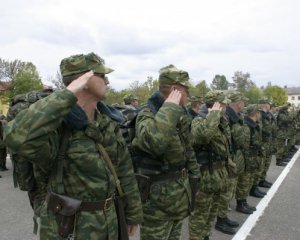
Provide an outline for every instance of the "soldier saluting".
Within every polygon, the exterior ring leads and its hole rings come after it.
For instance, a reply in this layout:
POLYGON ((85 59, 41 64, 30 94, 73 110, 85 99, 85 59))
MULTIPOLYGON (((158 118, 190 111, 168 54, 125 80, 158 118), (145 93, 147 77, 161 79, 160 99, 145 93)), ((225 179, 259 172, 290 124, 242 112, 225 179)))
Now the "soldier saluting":
POLYGON ((99 147, 103 146, 110 157, 127 198, 127 204, 125 210, 126 221, 128 228, 128 234, 132 235, 136 232, 137 226, 142 220, 142 213, 139 195, 128 150, 117 125, 110 116, 97 109, 97 103, 105 98, 109 82, 106 75, 114 70, 105 66, 103 59, 93 53, 70 56, 62 60, 60 67, 66 89, 55 92, 49 96, 36 102, 27 109, 18 114, 16 118, 5 126, 6 142, 7 146, 22 157, 31 161, 34 166, 35 176, 39 176, 39 183, 44 186, 43 193, 45 200, 40 212, 41 221, 40 228, 40 239, 63 239, 67 238, 86 239, 118 239, 118 223, 113 200, 116 184, 111 169, 104 160, 104 153, 100 154, 99 147), (66 128, 70 134, 66 139, 66 128), (61 145, 66 146, 62 152, 61 145))

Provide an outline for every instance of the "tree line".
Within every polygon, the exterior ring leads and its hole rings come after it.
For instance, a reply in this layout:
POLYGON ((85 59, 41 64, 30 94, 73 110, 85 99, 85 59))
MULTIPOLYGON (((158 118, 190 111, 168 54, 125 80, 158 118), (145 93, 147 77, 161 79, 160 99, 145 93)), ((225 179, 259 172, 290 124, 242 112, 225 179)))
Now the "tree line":
MULTIPOLYGON (((209 86, 205 80, 200 81, 189 90, 192 96, 204 97, 207 92, 211 90, 223 90, 225 91, 233 89, 241 92, 249 99, 249 103, 257 103, 259 99, 264 98, 272 99, 275 104, 279 106, 287 102, 288 97, 284 89, 278 86, 274 86, 270 83, 265 87, 259 88, 251 78, 250 73, 244 73, 241 71, 236 71, 233 75, 231 83, 230 83, 224 75, 216 74, 209 86)), ((30 91, 43 89, 43 83, 35 65, 30 62, 24 62, 17 59, 12 61, 6 60, 0 58, 0 81, 10 82, 10 85, 7 91, 0 96, 2 101, 10 102, 15 95, 25 93, 30 91)), ((117 103, 122 105, 124 96, 128 94, 133 94, 137 96, 141 103, 145 103, 151 94, 158 89, 158 80, 150 76, 144 81, 133 81, 128 88, 118 91, 110 86, 106 102, 110 104, 117 103)), ((58 71, 55 76, 49 77, 47 80, 52 83, 55 89, 60 89, 64 88, 61 75, 58 71)))

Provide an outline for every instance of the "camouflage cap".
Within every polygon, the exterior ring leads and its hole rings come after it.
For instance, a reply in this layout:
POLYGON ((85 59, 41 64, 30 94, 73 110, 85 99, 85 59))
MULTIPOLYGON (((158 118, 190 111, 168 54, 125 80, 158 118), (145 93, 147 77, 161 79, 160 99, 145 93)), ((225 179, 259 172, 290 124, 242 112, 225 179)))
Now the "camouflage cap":
POLYGON ((229 92, 227 95, 227 96, 231 101, 232 102, 244 101, 248 101, 249 99, 246 97, 240 92, 236 91, 231 91, 233 92, 229 92))
POLYGON ((292 106, 291 103, 287 102, 287 103, 281 106, 280 108, 283 109, 287 109, 292 106))
POLYGON ((188 72, 181 70, 177 68, 173 65, 168 65, 168 66, 161 68, 159 72, 159 85, 171 85, 178 84, 184 86, 188 88, 192 86, 189 81, 190 80, 188 72))
POLYGON ((204 102, 207 104, 212 104, 216 102, 222 103, 227 105, 227 104, 231 103, 231 100, 227 98, 224 92, 222 91, 216 90, 212 90, 214 91, 209 91, 205 96, 204 102))
POLYGON ((91 70, 92 70, 96 73, 102 74, 106 74, 110 73, 114 70, 105 66, 104 64, 104 60, 101 58, 96 54, 92 52, 93 53, 85 54, 80 54, 71 56, 62 60, 60 64, 60 70, 63 77, 69 76, 81 73, 87 72, 91 70))
POLYGON ((247 115, 248 114, 250 114, 254 112, 259 112, 259 108, 257 104, 249 104, 246 108, 247 115))
POLYGON ((193 96, 189 97, 189 102, 203 102, 203 98, 196 96, 193 96))
POLYGON ((261 104, 267 104, 271 105, 272 103, 272 101, 270 99, 266 98, 262 98, 258 100, 258 103, 261 104))
POLYGON ((134 100, 138 100, 138 97, 136 95, 130 94, 128 94, 124 96, 123 100, 126 102, 128 102, 134 100))

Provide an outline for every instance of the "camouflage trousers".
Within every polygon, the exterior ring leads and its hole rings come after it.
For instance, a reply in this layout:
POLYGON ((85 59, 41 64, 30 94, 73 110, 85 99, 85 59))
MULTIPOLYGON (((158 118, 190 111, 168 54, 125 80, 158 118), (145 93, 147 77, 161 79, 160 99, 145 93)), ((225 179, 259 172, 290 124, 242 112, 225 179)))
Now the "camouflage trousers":
POLYGON ((227 217, 228 209, 229 206, 231 201, 233 198, 236 190, 238 177, 237 176, 235 177, 229 177, 228 182, 228 188, 226 192, 222 192, 220 195, 220 204, 218 214, 219 217, 223 218, 227 217))
POLYGON ((289 150, 291 145, 290 142, 292 141, 280 138, 278 138, 277 143, 277 150, 276 157, 277 161, 281 161, 284 157, 284 156, 289 150))
POLYGON ((241 200, 246 199, 249 195, 250 190, 252 186, 253 180, 253 174, 248 172, 244 172, 244 174, 243 174, 238 177, 236 191, 235 195, 236 199, 237 200, 241 200))
MULTIPOLYGON (((118 228, 117 217, 115 211, 114 204, 110 209, 105 211, 101 210, 90 212, 80 211, 76 215, 76 217, 74 229, 74 233, 71 239, 77 240, 86 239, 97 239, 114 240, 118 239, 118 228)), ((59 236, 58 231, 58 226, 56 222, 56 219, 53 213, 47 209, 47 204, 48 203, 44 202, 41 208, 40 216, 39 235, 39 240, 59 240, 66 239, 59 236)))
POLYGON ((263 168, 265 164, 265 159, 266 158, 262 157, 260 159, 259 167, 253 174, 253 185, 256 186, 259 184, 263 170, 263 168))
POLYGON ((159 221, 159 220, 154 221, 151 219, 150 221, 145 215, 143 224, 141 226, 141 230, 140 232, 141 236, 141 240, 180 240, 181 238, 181 232, 183 220, 163 221, 164 220, 159 221))
POLYGON ((225 167, 222 169, 216 169, 211 175, 208 170, 201 172, 200 185, 199 192, 195 200, 195 210, 189 218, 189 226, 190 240, 201 240, 205 237, 210 235, 213 221, 218 214, 219 210, 220 202, 220 195, 225 192, 227 192, 228 186, 228 175, 227 171, 225 167))
POLYGON ((272 155, 268 155, 268 156, 264 158, 262 169, 261 176, 260 175, 260 180, 265 180, 267 175, 268 170, 269 170, 272 158, 272 155))

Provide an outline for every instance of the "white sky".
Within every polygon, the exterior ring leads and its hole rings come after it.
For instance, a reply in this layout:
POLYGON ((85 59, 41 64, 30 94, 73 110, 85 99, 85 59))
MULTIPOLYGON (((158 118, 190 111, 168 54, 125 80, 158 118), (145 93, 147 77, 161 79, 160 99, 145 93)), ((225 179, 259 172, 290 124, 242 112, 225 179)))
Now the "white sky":
POLYGON ((105 59, 107 65, 116 70, 109 76, 112 87, 119 90, 129 86, 130 82, 137 80, 144 82, 148 76, 158 77, 158 70, 166 65, 171 64, 188 71, 194 83, 205 80, 210 84, 215 74, 224 74, 230 82, 235 71, 239 70, 251 73, 251 79, 259 86, 266 85, 269 81, 277 85, 299 86, 300 72, 298 59, 300 54, 300 1, 296 0, 205 0, 187 0, 183 1, 173 0, 113 0, 105 1, 87 0, 83 1, 73 0, 8 0, 0 0, 0 57, 9 60, 19 59, 25 61, 30 61, 35 64, 46 85, 48 76, 55 76, 62 58, 75 54, 94 52, 105 59))

